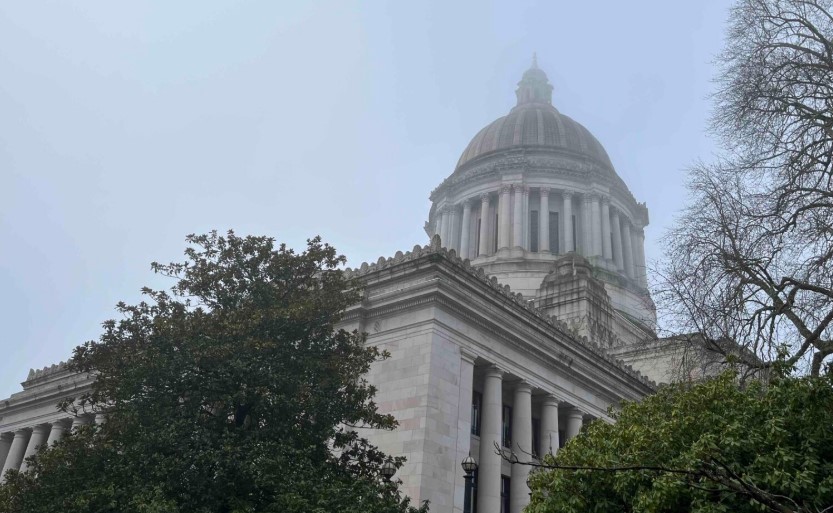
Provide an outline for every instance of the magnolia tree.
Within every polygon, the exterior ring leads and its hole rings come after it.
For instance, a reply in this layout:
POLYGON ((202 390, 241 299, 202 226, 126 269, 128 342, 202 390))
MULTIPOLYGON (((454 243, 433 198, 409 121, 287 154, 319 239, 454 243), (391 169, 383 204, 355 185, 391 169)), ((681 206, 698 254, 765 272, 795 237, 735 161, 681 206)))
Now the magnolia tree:
POLYGON ((386 355, 364 344, 364 334, 335 329, 344 309, 359 300, 358 288, 336 268, 345 260, 318 238, 310 240, 305 251, 298 254, 266 237, 239 237, 232 233, 189 236, 185 263, 151 264, 154 271, 177 280, 170 292, 144 289, 147 300, 136 305, 118 304, 121 320, 106 322, 100 340, 77 347, 69 366, 76 371, 97 375, 91 394, 65 403, 62 408, 106 413, 104 425, 88 427, 35 456, 25 473, 10 472, 0 490, 0 512, 90 511, 188 512, 416 512, 400 494, 397 483, 384 480, 383 466, 401 467, 402 459, 389 457, 356 433, 355 427, 394 429, 395 419, 379 413, 373 400, 375 389, 364 378, 371 364, 386 355))

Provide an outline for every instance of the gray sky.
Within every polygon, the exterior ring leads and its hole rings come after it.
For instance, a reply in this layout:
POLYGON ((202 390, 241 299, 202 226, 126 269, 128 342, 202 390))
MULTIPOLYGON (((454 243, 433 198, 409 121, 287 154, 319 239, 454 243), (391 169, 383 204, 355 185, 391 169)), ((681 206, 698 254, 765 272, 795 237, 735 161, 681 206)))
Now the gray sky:
POLYGON ((414 2, 47 2, 28 0, 0 4, 0 398, 17 392, 30 367, 41 367, 67 358, 76 345, 99 336, 101 322, 114 316, 116 301, 137 302, 141 286, 165 287, 170 283, 151 274, 149 262, 180 260, 186 233, 233 229, 239 234, 267 234, 300 249, 307 238, 319 234, 348 257, 351 267, 427 241, 422 228, 429 209, 428 193, 452 172, 459 155, 476 132, 514 106, 514 89, 535 50, 554 87, 553 104, 584 125, 604 144, 616 168, 639 201, 647 201, 652 222, 645 235, 648 259, 659 258, 658 238, 685 200, 685 168, 698 158, 710 159, 716 147, 704 133, 709 113, 713 59, 721 47, 729 2, 610 1, 414 2))

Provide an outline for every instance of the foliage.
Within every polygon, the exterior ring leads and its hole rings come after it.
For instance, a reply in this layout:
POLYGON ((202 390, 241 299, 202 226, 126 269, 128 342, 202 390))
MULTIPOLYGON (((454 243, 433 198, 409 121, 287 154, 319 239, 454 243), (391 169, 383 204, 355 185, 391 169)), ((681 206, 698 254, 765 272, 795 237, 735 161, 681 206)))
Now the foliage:
POLYGON ((375 390, 363 377, 373 362, 386 356, 373 347, 365 347, 363 334, 334 329, 344 310, 359 300, 358 288, 337 269, 345 259, 315 237, 300 255, 266 237, 219 236, 215 233, 189 237, 185 263, 151 264, 154 271, 178 280, 170 293, 144 289, 149 301, 134 305, 118 304, 123 320, 106 322, 100 340, 77 347, 71 363, 73 369, 98 375, 91 394, 66 403, 63 408, 107 412, 105 424, 86 428, 47 451, 41 451, 25 474, 11 473, 5 486, 0 487, 0 510, 12 512, 82 511, 163 513, 172 512, 414 512, 395 484, 380 479, 380 464, 391 459, 358 435, 352 426, 393 430, 395 419, 379 413, 373 399, 375 390))
POLYGON ((640 403, 629 403, 614 415, 617 423, 594 422, 545 463, 554 467, 578 467, 583 469, 538 470, 532 476, 532 501, 527 513, 586 512, 712 513, 717 512, 818 512, 833 505, 833 390, 833 380, 828 376, 776 380, 767 386, 755 381, 744 388, 738 386, 734 375, 727 373, 715 379, 694 385, 676 385, 667 387, 640 403))
POLYGON ((655 297, 661 310, 666 312, 665 324, 675 332, 701 334, 711 350, 727 354, 728 340, 741 345, 745 353, 756 355, 761 366, 775 360, 779 351, 787 352, 787 365, 799 363, 814 376, 822 373, 826 359, 833 351, 833 135, 833 1, 829 0, 739 0, 732 12, 726 47, 718 62, 720 68, 713 120, 714 132, 727 150, 718 162, 695 165, 689 179, 690 204, 666 239, 666 253, 655 297))

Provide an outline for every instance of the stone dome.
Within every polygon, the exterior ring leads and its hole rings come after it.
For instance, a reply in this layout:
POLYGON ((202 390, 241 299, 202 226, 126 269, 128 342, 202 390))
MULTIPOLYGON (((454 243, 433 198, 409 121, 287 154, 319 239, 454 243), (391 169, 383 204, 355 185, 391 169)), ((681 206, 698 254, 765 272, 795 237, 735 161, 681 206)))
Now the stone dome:
POLYGON ((544 71, 537 67, 537 63, 533 61, 532 67, 525 72, 516 92, 517 104, 507 115, 499 118, 479 131, 464 150, 456 166, 457 171, 469 163, 491 154, 516 149, 531 149, 541 151, 551 151, 581 158, 590 158, 615 175, 612 164, 602 145, 584 126, 558 111, 551 103, 552 88, 544 71))

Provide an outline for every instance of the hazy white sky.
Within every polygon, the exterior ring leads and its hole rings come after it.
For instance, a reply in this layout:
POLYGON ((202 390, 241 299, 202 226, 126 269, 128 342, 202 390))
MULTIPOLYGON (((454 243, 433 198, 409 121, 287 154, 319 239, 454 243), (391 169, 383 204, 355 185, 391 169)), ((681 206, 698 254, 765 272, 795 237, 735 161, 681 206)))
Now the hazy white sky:
POLYGON ((142 285, 169 285, 149 272, 149 262, 180 260, 186 233, 234 229, 240 234, 267 234, 300 249, 308 237, 319 234, 348 256, 351 267, 424 242, 429 192, 451 173, 462 150, 479 129, 514 106, 514 89, 534 50, 554 86, 553 103, 562 112, 582 123, 604 144, 618 172, 639 201, 647 201, 651 217, 646 244, 648 259, 660 257, 657 241, 685 200, 685 168, 698 158, 710 159, 716 148, 706 135, 714 57, 721 48, 729 2, 610 1, 412 2, 112 2, 27 0, 0 4, 0 399, 18 390, 29 369, 66 359, 75 345, 98 336, 101 322, 113 316, 116 301, 137 302, 142 285))

